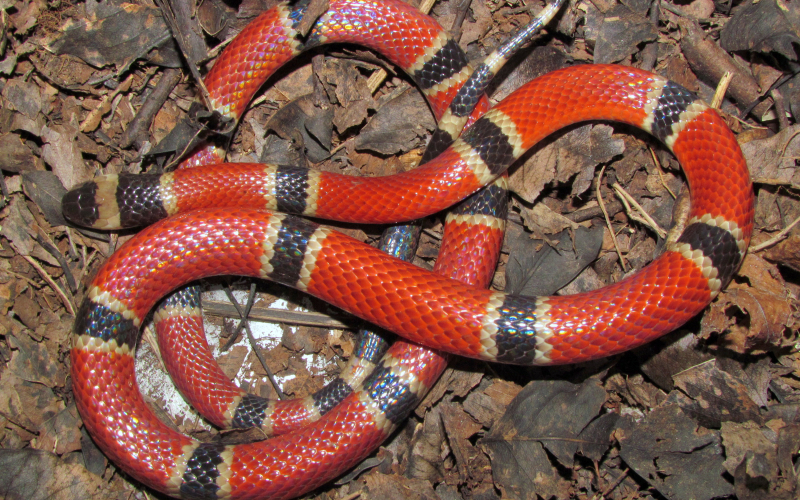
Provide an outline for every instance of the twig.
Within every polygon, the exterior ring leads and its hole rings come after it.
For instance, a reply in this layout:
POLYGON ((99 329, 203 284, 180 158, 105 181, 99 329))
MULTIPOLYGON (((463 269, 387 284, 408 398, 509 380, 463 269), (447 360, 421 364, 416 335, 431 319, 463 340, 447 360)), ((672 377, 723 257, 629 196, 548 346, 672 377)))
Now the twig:
POLYGON ((715 109, 720 109, 723 100, 729 86, 734 76, 732 72, 726 71, 722 77, 719 81, 717 86, 713 97, 710 106, 715 109))
POLYGON ((8 269, 3 271, 3 273, 16 278, 22 280, 26 282, 35 289, 39 290, 42 285, 23 275, 8 269))
POLYGON ((773 100, 773 101, 779 125, 779 130, 784 130, 789 127, 789 121, 786 115, 786 108, 784 99, 780 91, 777 88, 772 90, 768 94, 773 100))
POLYGON ((628 271, 625 261, 617 241, 616 236, 603 200, 600 187, 601 187, 601 181, 606 167, 604 164, 599 174, 596 189, 596 194, 599 204, 604 216, 607 226, 609 229, 613 243, 624 272, 628 271))
POLYGON ((38 233, 33 235, 35 241, 57 260, 64 273, 64 276, 68 284, 69 289, 74 292, 77 288, 77 284, 65 258, 54 244, 50 242, 45 233, 40 231, 46 235, 44 236, 38 233))
MULTIPOLYGON (((249 323, 239 307, 238 303, 234 297, 229 287, 225 287, 225 292, 232 304, 233 303, 240 315, 250 344, 254 353, 267 374, 268 378, 277 394, 279 399, 283 400, 286 396, 275 379, 274 375, 264 359, 252 333, 249 323)), ((254 297, 255 284, 251 284, 251 297, 254 297)), ((252 308, 252 303, 250 305, 252 308)))
POLYGON ((464 21, 471 2, 470 0, 461 0, 457 6, 457 14, 452 26, 449 31, 454 40, 458 41, 460 40, 462 27, 464 21))
POLYGON ((379 68, 371 74, 367 81, 367 85, 373 95, 377 90, 378 90, 386 78, 387 74, 386 70, 382 68, 379 68))
POLYGON ((213 59, 229 44, 237 37, 232 36, 221 43, 208 51, 208 53, 206 57, 197 61, 198 64, 202 64, 207 62, 213 59))
POLYGON ((800 190, 800 184, 794 184, 789 181, 785 181, 780 179, 766 178, 755 178, 751 180, 755 184, 760 184, 780 186, 795 190, 800 190))
POLYGON ((23 254, 23 258, 31 264, 56 293, 60 298, 69 314, 75 317, 75 310, 69 299, 64 292, 55 282, 52 278, 32 257, 23 254))
MULTIPOLYGON (((598 206, 595 206, 575 211, 564 215, 564 217, 574 222, 581 222, 592 219, 603 214, 603 210, 598 206)), ((614 201, 606 204, 604 207, 607 212, 611 215, 615 215, 619 212, 623 210, 623 204, 618 201, 614 201)))
MULTIPOLYGON (((250 289, 248 295, 248 299, 243 312, 238 303, 231 294, 229 285, 226 285, 225 289, 226 295, 234 309, 239 321, 230 338, 221 349, 222 353, 228 351, 236 341, 241 332, 251 316, 252 309, 255 299, 255 284, 253 281, 250 285, 250 289)), ((205 309, 205 302, 204 304, 204 311, 205 309)))
MULTIPOLYGON (((270 322, 279 322, 287 324, 311 326, 330 329, 352 329, 356 325, 352 322, 348 323, 345 318, 340 319, 323 313, 310 311, 294 311, 254 306, 247 317, 251 320, 270 322)), ((203 300, 203 310, 205 314, 224 317, 238 317, 235 306, 226 302, 203 300)))
POLYGON ((418 10, 425 14, 429 14, 429 13, 436 1, 437 0, 423 0, 419 7, 418 6, 418 10))
POLYGON ((132 84, 133 73, 131 74, 111 92, 104 97, 99 105, 91 111, 80 125, 80 131, 85 133, 94 131, 98 127, 103 116, 111 110, 111 102, 120 94, 129 90, 132 84))
POLYGON ((151 348, 154 352, 159 363, 163 371, 168 371, 162 357, 156 334, 153 328, 152 329, 149 325, 144 328, 143 335, 143 339, 147 341, 151 348))
POLYGON ((666 183, 663 177, 663 170, 659 160, 652 147, 648 147, 650 152, 657 169, 659 177, 660 182, 665 189, 666 189, 673 199, 676 199, 677 197, 673 191, 669 187, 666 183))
POLYGON ((166 0, 156 0, 156 3, 159 7, 162 13, 164 19, 169 27, 175 41, 185 59, 189 62, 188 66, 202 97, 207 109, 213 110, 212 103, 209 92, 205 85, 196 63, 190 55, 189 50, 178 26, 176 18, 171 6, 166 0))
POLYGON ((160 110, 174 88, 180 81, 182 74, 181 69, 167 68, 162 74, 161 78, 152 92, 141 107, 136 115, 123 133, 119 141, 120 147, 124 149, 130 147, 143 131, 149 128, 152 121, 158 111, 160 110))
POLYGON ((785 237, 793 227, 800 223, 800 216, 791 223, 786 227, 774 236, 768 240, 760 244, 750 248, 750 251, 755 252, 762 250, 775 244, 785 238, 785 237))
POLYGON ((600 499, 605 498, 609 494, 628 476, 630 469, 625 469, 620 475, 611 485, 607 486, 605 490, 595 495, 594 499, 600 499))
POLYGON ((649 215, 638 202, 617 183, 611 185, 626 207, 626 214, 633 219, 649 227, 655 231, 660 238, 665 238, 667 234, 649 215), (636 212, 631 211, 629 203, 638 211, 636 212))
POLYGON ((660 1, 660 7, 678 16, 688 19, 696 19, 678 7, 665 1, 660 1))
POLYGON ((8 18, 5 10, 1 10, 0 13, 0 58, 2 58, 4 54, 6 48, 7 42, 6 33, 7 35, 7 22, 8 18))
POLYGON ((741 116, 745 116, 764 100, 770 94, 772 90, 777 89, 784 85, 788 81, 798 74, 800 74, 800 70, 797 70, 789 74, 785 75, 772 84, 768 90, 762 94, 759 98, 755 100, 742 112, 741 116))
POLYGON ((787 149, 792 140, 793 139, 799 135, 800 135, 800 130, 798 130, 789 137, 786 141, 782 148, 781 152, 781 156, 785 156, 786 149, 787 149))
MULTIPOLYGON (((83 268, 84 259, 85 261, 83 254, 79 252, 75 244, 74 239, 72 234, 72 230, 69 226, 65 226, 66 230, 65 231, 70 249, 70 251, 74 258, 79 259, 79 266, 83 268)), ((84 249, 85 252, 85 246, 84 249)))
MULTIPOLYGON (((657 61, 658 45, 655 41, 646 45, 642 52, 642 68, 648 71, 652 71, 657 61)), ((648 15, 650 23, 658 30, 660 15, 659 1, 656 0, 652 1, 648 15)))

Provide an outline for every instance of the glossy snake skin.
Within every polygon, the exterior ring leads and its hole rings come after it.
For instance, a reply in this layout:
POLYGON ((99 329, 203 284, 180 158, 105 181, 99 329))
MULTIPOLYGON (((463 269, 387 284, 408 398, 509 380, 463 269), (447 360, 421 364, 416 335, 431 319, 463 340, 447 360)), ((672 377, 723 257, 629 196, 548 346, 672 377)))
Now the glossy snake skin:
MULTIPOLYGON (((636 347, 674 329, 704 309, 732 277, 743 257, 752 232, 753 196, 746 165, 734 137, 717 114, 685 89, 660 77, 629 67, 596 65, 566 68, 529 82, 475 122, 447 151, 416 170, 384 178, 357 178, 287 167, 221 164, 181 170, 160 176, 106 178, 66 198, 65 213, 97 228, 172 216, 140 232, 109 259, 95 278, 77 320, 71 357, 75 398, 87 428, 102 450, 128 473, 154 489, 189 498, 290 498, 325 483, 367 456, 406 415, 444 359, 422 348, 387 358, 378 371, 398 383, 369 386, 351 394, 315 424, 290 435, 242 445, 201 444, 168 428, 151 413, 136 387, 132 355, 141 322, 160 297, 193 279, 220 274, 237 274, 265 278, 303 290, 410 340, 436 349, 485 360, 521 364, 559 364, 594 359, 636 347), (498 178, 518 156, 547 135, 574 122, 599 119, 618 121, 640 127, 665 143, 680 160, 692 191, 692 209, 685 230, 663 255, 634 276, 597 291, 563 297, 519 297, 482 289, 412 266, 340 234, 279 211, 357 222, 393 222, 415 219, 447 208, 498 178), (133 200, 132 192, 143 193, 147 204, 133 200), (212 207, 234 199, 240 206, 212 207), (108 204, 97 202, 105 192, 108 204)), ((399 39, 396 29, 418 29, 426 21, 381 15, 381 26, 370 27, 372 2, 341 2, 321 24, 363 31, 363 42, 375 49, 399 39), (360 22, 332 20, 339 15, 353 15, 360 22)), ((436 33, 420 51, 433 60, 448 47, 436 33)), ((272 26, 290 25, 291 12, 276 8, 272 26)), ((288 35, 272 42, 291 57, 296 50, 288 35)), ((422 87, 429 96, 452 92, 441 82, 422 87)), ((215 105, 224 112, 237 112, 238 101, 221 99, 215 105)), ((259 70, 246 53, 240 53, 242 72, 259 70)), ((223 85, 232 95, 253 92, 235 83, 223 85)), ((425 75, 410 55, 400 66, 425 75)))

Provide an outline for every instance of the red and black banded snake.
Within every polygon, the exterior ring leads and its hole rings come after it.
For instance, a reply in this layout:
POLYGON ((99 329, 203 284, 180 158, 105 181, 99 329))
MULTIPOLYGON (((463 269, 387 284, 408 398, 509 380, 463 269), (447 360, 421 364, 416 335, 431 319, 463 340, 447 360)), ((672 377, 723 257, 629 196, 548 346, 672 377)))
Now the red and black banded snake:
MULTIPOLYGON (((160 423, 143 401, 136 385, 131 354, 142 321, 159 297, 192 279, 219 274, 237 274, 270 279, 303 290, 419 344, 465 356, 517 364, 559 364, 599 358, 636 347, 676 328, 704 309, 732 277, 742 259, 752 232, 753 197, 746 164, 734 137, 716 113, 679 85, 632 67, 595 65, 566 68, 529 82, 479 119, 445 153, 414 171, 385 178, 355 178, 294 168, 222 164, 188 169, 135 181, 137 190, 150 185, 151 212, 173 216, 144 230, 113 255, 97 274, 77 320, 71 357, 74 395, 87 429, 104 452, 138 480, 161 491, 191 498, 284 498, 297 495, 332 479, 369 453, 393 426, 392 415, 405 400, 391 390, 350 396, 315 425, 290 436, 237 446, 202 445, 160 423), (418 218, 451 206, 497 178, 521 154, 548 134, 580 120, 614 120, 640 127, 663 141, 680 160, 692 191, 692 209, 685 230, 666 252, 640 272, 612 286, 574 296, 537 298, 513 296, 469 286, 393 259, 370 247, 312 223, 276 212, 289 209, 311 216, 361 222, 394 222, 418 218), (244 188, 239 207, 213 208, 244 188), (184 488, 189 471, 196 482, 212 482, 211 487, 184 488)), ((396 360, 397 374, 441 368, 428 350, 396 360), (415 364, 426 356, 428 365, 415 364)), ((361 17, 374 2, 338 2, 336 12, 361 17)), ((290 29, 289 10, 275 9, 270 25, 290 29)), ((445 49, 436 34, 423 49, 431 58, 445 49)), ((374 49, 380 33, 364 28, 363 35, 374 49)), ((404 17, 382 37, 394 41, 391 30, 411 22, 404 17)), ((415 57, 400 66, 415 71, 415 57)), ((232 84, 232 95, 247 90, 232 84)), ((287 59, 295 54, 294 45, 286 49, 287 59)), ((220 109, 229 110, 236 105, 222 102, 220 109)), ((276 46, 293 37, 283 34, 276 46)))

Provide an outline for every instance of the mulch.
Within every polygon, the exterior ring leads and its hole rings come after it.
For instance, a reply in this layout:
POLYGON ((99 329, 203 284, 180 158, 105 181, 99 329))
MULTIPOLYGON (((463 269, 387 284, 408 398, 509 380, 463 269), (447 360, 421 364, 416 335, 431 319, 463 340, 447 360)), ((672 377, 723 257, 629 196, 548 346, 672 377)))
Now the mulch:
MULTIPOLYGON (((551 368, 521 368, 456 358, 410 419, 375 453, 343 478, 307 496, 313 498, 443 499, 794 499, 800 497, 800 353, 798 349, 800 258, 800 9, 796 0, 725 1, 571 0, 553 22, 505 68, 490 91, 495 102, 529 79, 569 64, 618 63, 658 72, 717 104, 747 156, 756 194, 755 232, 749 253, 733 281, 700 316, 658 341, 621 355, 584 364, 551 368)), ((100 233, 69 226, 59 211, 64 191, 101 173, 156 172, 170 168, 191 139, 218 126, 200 104, 198 82, 228 40, 273 2, 204 0, 128 4, 118 1, 0 0, 0 334, 0 496, 7 499, 164 498, 136 483, 102 455, 83 428, 72 396, 68 350, 74 314, 100 264, 134 232, 100 233)), ((573 125, 536 146, 511 169, 511 218, 493 288, 527 295, 572 294, 612 283, 649 263, 664 248, 664 233, 685 207, 687 189, 678 164, 664 146, 638 130, 609 122, 573 125)), ((357 47, 335 46, 303 55, 278 73, 259 94, 234 133, 229 148, 229 160, 302 165, 355 175, 383 175, 415 167, 435 122, 418 89, 384 59, 357 47)), ((358 321, 316 300, 269 283, 224 278, 204 283, 209 338, 225 371, 246 389, 266 397, 308 395, 336 376, 352 353, 358 321), (252 290, 254 303, 247 324, 241 324, 231 300, 246 303, 252 290), (255 356, 254 347, 262 353, 277 388, 255 356)), ((477 62, 542 8, 543 2, 441 0, 430 12, 477 62)), ((149 329, 138 346, 138 380, 153 407, 173 426, 202 440, 232 439, 203 421, 174 390, 160 363, 149 329)), ((441 243, 443 215, 427 219, 415 264, 431 269, 441 243)), ((375 245, 382 227, 330 224, 354 237, 375 245)))

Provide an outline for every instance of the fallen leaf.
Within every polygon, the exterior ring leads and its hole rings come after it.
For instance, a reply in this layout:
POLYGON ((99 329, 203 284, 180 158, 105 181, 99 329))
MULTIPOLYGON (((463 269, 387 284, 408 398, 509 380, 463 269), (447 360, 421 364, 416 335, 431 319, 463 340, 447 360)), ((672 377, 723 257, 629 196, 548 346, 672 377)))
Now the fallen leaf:
POLYGON ((720 368, 718 360, 712 359, 675 375, 673 378, 675 386, 682 392, 672 391, 666 401, 676 403, 683 409, 684 413, 694 418, 699 424, 709 428, 716 428, 725 421, 743 422, 751 420, 761 423, 759 404, 752 399, 747 386, 741 377, 720 368))
POLYGON ((543 243, 539 251, 534 251, 534 243, 529 234, 521 230, 507 236, 510 255, 506 270, 506 292, 515 295, 540 296, 552 294, 569 283, 587 266, 596 259, 602 244, 603 226, 593 226, 591 230, 579 226, 574 232, 574 242, 570 231, 563 231, 558 237, 558 242, 555 248, 543 243))
POLYGON ((747 254, 738 274, 749 278, 750 284, 731 283, 727 289, 713 302, 702 318, 700 336, 706 338, 716 334, 724 334, 723 342, 726 347, 741 353, 756 354, 782 347, 788 342, 784 332, 793 325, 793 309, 788 299, 790 294, 775 276, 781 276, 774 265, 770 264, 757 255, 747 254))
POLYGON ((743 3, 733 9, 731 17, 720 32, 720 44, 726 51, 758 51, 766 53, 776 52, 793 61, 798 61, 797 45, 800 45, 800 12, 792 2, 784 0, 763 0, 743 3))
POLYGON ((171 33, 158 7, 126 3, 122 4, 111 4, 101 3, 88 18, 79 20, 69 19, 60 29, 57 36, 47 45, 47 49, 58 55, 68 54, 79 58, 95 67, 100 68, 112 64, 121 69, 133 63, 137 58, 147 55, 152 49, 156 49, 171 40, 171 33))
POLYGON ((376 113, 363 128, 355 139, 355 145, 357 150, 368 150, 387 155, 396 154, 408 151, 417 145, 420 138, 428 131, 435 127, 435 123, 423 99, 415 89, 409 88, 398 96, 381 106, 376 113))
POLYGON ((18 173, 27 171, 36 170, 39 162, 32 152, 23 142, 20 136, 16 134, 11 133, 0 135, 0 169, 11 172, 18 173))
POLYGON ((629 417, 623 417, 616 432, 620 447, 620 457, 643 479, 661 494, 670 499, 703 498, 720 497, 733 494, 733 485, 724 479, 723 454, 720 436, 716 432, 700 428, 676 405, 665 405, 655 409, 638 423, 629 417))
POLYGON ((82 154, 77 144, 78 129, 69 125, 62 124, 43 127, 41 137, 45 143, 42 147, 42 158, 52 167, 53 171, 64 186, 68 189, 78 184, 91 180, 93 173, 86 165, 83 159, 82 154))
POLYGON ((0 449, 0 495, 4 498, 24 498, 28 500, 73 500, 77 499, 100 500, 115 497, 100 477, 91 474, 81 464, 69 463, 50 452, 31 449, 14 450, 10 449, 0 449))

